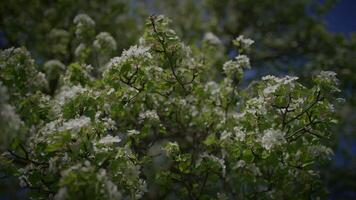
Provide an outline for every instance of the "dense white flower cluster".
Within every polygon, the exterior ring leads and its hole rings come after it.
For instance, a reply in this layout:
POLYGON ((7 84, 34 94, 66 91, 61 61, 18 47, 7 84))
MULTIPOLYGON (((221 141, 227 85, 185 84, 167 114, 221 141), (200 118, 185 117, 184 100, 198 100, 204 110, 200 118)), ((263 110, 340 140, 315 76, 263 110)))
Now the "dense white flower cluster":
POLYGON ((238 127, 234 127, 234 129, 233 129, 237 140, 240 141, 245 141, 246 136, 246 132, 241 129, 243 128, 236 126, 238 127))
POLYGON ((154 110, 146 110, 148 111, 141 112, 139 115, 139 121, 141 121, 141 122, 147 119, 150 120, 154 120, 152 121, 159 120, 159 117, 156 111, 154 110))
POLYGON ((267 110, 266 105, 267 104, 264 98, 260 96, 259 97, 255 97, 250 99, 246 102, 246 107, 245 112, 240 114, 244 115, 244 113, 249 113, 254 115, 258 114, 262 114, 262 115, 266 114, 267 110))
POLYGON ((78 14, 74 19, 74 21, 73 19, 74 24, 83 24, 93 26, 95 25, 95 21, 94 21, 86 14, 78 14))
POLYGON ((128 58, 135 57, 141 57, 139 56, 151 58, 152 57, 148 50, 151 48, 147 47, 134 45, 135 46, 132 46, 128 49, 123 51, 121 58, 123 60, 127 60, 128 58))
POLYGON ((116 122, 112 119, 109 117, 103 117, 103 112, 99 111, 97 113, 96 111, 95 117, 95 121, 97 122, 101 122, 104 126, 106 131, 107 130, 115 130, 117 129, 116 124, 116 122))
POLYGON ((80 43, 76 48, 74 54, 76 58, 80 58, 85 57, 85 55, 89 50, 87 46, 83 43, 80 43))
POLYGON ((111 145, 116 143, 120 143, 121 141, 121 140, 118 136, 114 136, 108 135, 100 139, 98 143, 101 144, 107 145, 111 145))
POLYGON ((168 156, 172 156, 178 153, 180 149, 179 144, 176 142, 169 142, 165 145, 164 150, 167 154, 168 156))
POLYGON ((14 131, 18 131, 20 128, 21 124, 23 124, 23 123, 17 114, 16 115, 15 109, 14 107, 8 104, 5 104, 0 106, 0 113, 1 119, 5 125, 6 126, 7 124, 7 128, 8 128, 14 131))
POLYGON ((262 77, 262 80, 267 82, 267 87, 264 88, 263 92, 264 96, 268 96, 271 94, 275 93, 281 86, 285 86, 286 85, 291 89, 295 87, 294 81, 298 80, 298 77, 284 76, 286 77, 280 78, 270 75, 266 75, 268 76, 262 77))
POLYGON ((73 21, 76 26, 75 33, 78 38, 85 38, 88 33, 92 32, 95 25, 95 21, 88 16, 89 15, 83 14, 78 14, 74 19, 73 21))
POLYGON ((279 130, 272 129, 268 129, 266 130, 265 130, 261 139, 261 144, 266 150, 270 150, 274 147, 284 143, 285 141, 284 137, 285 133, 279 130))
POLYGON ((85 116, 81 116, 81 117, 73 119, 71 119, 68 121, 64 122, 62 126, 58 127, 58 131, 69 131, 76 133, 80 131, 81 129, 81 128, 89 126, 91 122, 90 118, 85 116))
POLYGON ((220 140, 223 141, 228 141, 232 139, 235 141, 244 142, 246 139, 247 135, 246 131, 244 131, 242 127, 238 126, 235 126, 232 131, 229 131, 225 130, 221 133, 220 140))
POLYGON ((249 69, 250 67, 250 62, 249 58, 245 55, 239 55, 235 58, 238 65, 242 67, 240 68, 244 68, 249 69))
POLYGON ((55 70, 65 70, 66 67, 65 66, 62 62, 56 59, 54 59, 52 60, 46 61, 44 65, 44 69, 47 71, 45 72, 50 71, 47 73, 50 73, 55 70))
POLYGON ((223 68, 224 71, 227 76, 232 76, 236 74, 237 73, 242 73, 242 69, 249 69, 250 67, 250 63, 249 58, 245 55, 237 55, 239 56, 235 57, 235 60, 231 60, 224 63, 223 68))
POLYGON ((248 38, 245 38, 244 35, 241 35, 237 37, 237 38, 233 40, 233 44, 238 47, 242 49, 243 50, 248 50, 246 51, 250 50, 251 45, 255 42, 254 41, 248 38))
POLYGON ((9 104, 8 103, 9 97, 7 93, 7 88, 3 85, 1 81, 0 82, 0 134, 0 149, 1 149, 6 146, 7 142, 9 141, 17 135, 17 133, 23 124, 22 120, 20 118, 16 113, 15 108, 9 104))
POLYGON ((128 49, 123 51, 122 55, 119 57, 115 57, 111 59, 108 65, 108 70, 105 72, 103 73, 108 73, 109 70, 116 67, 120 66, 120 64, 124 63, 134 58, 152 58, 152 56, 149 51, 150 48, 148 47, 133 45, 135 46, 132 46, 128 49))
POLYGON ((103 191, 103 194, 106 194, 108 200, 112 200, 121 199, 122 197, 121 193, 118 190, 117 185, 114 184, 110 179, 107 174, 106 170, 104 169, 100 169, 97 175, 97 179, 101 182, 103 182, 105 186, 105 191, 103 191))
POLYGON ((214 34, 211 32, 207 32, 206 34, 205 32, 204 38, 203 40, 209 43, 214 45, 218 45, 222 44, 221 40, 214 34))
MULTIPOLYGON (((338 85, 339 81, 337 77, 337 74, 335 72, 331 71, 322 71, 315 77, 318 79, 323 82, 325 82, 331 85, 338 85)), ((333 90, 340 91, 340 90, 336 88, 332 88, 335 89, 333 90)))
POLYGON ((132 136, 140 134, 140 132, 134 129, 130 130, 127 131, 128 136, 132 136))
POLYGON ((111 51, 116 50, 117 47, 115 39, 108 33, 106 32, 100 32, 96 37, 96 38, 93 43, 94 48, 96 48, 98 50, 107 50, 111 51))
POLYGON ((80 85, 75 85, 71 87, 67 86, 62 87, 60 93, 57 95, 56 100, 57 98, 57 103, 61 106, 62 106, 70 100, 76 97, 77 95, 82 94, 88 92, 88 89, 86 88, 84 88, 80 85))
POLYGON ((333 80, 331 81, 337 82, 338 79, 336 78, 337 74, 335 72, 331 71, 321 71, 319 75, 318 76, 318 77, 322 77, 323 78, 333 80))
POLYGON ((331 155, 333 155, 333 150, 330 148, 323 145, 313 145, 309 147, 308 146, 308 150, 311 156, 312 155, 313 157, 317 157, 330 158, 331 155))
POLYGON ((234 168, 242 168, 246 166, 246 162, 243 160, 238 160, 235 165, 234 168))
POLYGON ((35 84, 40 88, 47 88, 48 86, 48 82, 46 78, 46 75, 44 73, 40 72, 38 72, 38 73, 35 79, 36 79, 35 82, 36 80, 35 84))

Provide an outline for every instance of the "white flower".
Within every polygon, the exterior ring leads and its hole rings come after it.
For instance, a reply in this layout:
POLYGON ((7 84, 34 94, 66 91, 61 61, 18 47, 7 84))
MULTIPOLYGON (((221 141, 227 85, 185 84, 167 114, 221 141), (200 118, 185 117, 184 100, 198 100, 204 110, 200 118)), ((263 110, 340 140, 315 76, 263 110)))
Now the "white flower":
POLYGON ((336 85, 337 83, 338 85, 338 81, 339 81, 337 77, 336 78, 337 74, 335 72, 331 71, 321 71, 319 75, 317 75, 317 78, 321 79, 336 85))
POLYGON ((113 89, 112 87, 107 93, 107 95, 110 95, 114 93, 115 91, 114 87, 113 89))
POLYGON ((328 158, 333 155, 333 151, 332 149, 327 147, 323 145, 313 145, 309 147, 308 146, 308 150, 311 155, 315 157, 319 157, 328 158))
POLYGON ((0 118, 1 116, 0 122, 4 122, 7 126, 6 127, 11 130, 14 131, 18 131, 23 123, 19 116, 16 114, 15 109, 14 107, 8 104, 3 104, 5 105, 0 105, 0 118))
POLYGON ((250 62, 249 58, 245 55, 239 55, 236 57, 235 58, 238 64, 239 67, 240 65, 240 67, 249 69, 250 67, 250 62))
POLYGON ((121 194, 118 190, 117 185, 114 184, 109 178, 105 169, 100 169, 97 175, 97 179, 100 181, 104 183, 105 189, 105 194, 107 195, 107 199, 112 200, 121 199, 121 194))
POLYGON ((78 132, 82 129, 80 128, 87 127, 89 124, 90 126, 91 121, 89 117, 83 116, 79 117, 81 118, 70 119, 69 121, 65 122, 64 122, 62 126, 58 128, 58 131, 69 131, 69 130, 74 132, 78 132))
POLYGON ((232 133, 231 135, 231 132, 224 130, 221 134, 220 140, 222 140, 222 141, 226 140, 231 137, 232 133))
POLYGON ((298 77, 288 76, 286 76, 282 78, 275 77, 275 76, 268 75, 262 78, 263 81, 266 81, 267 85, 266 88, 263 89, 263 92, 264 96, 269 96, 269 95, 274 93, 281 87, 285 85, 288 85, 289 88, 294 88, 295 86, 295 81, 298 80, 298 77))
POLYGON ((106 129, 107 130, 114 130, 118 129, 116 127, 116 122, 112 119, 110 117, 106 117, 102 119, 103 122, 106 129))
POLYGON ((44 73, 40 72, 39 71, 36 77, 35 84, 40 87, 45 88, 49 87, 48 86, 48 82, 46 78, 46 75, 44 73))
POLYGON ((57 60, 48 60, 44 65, 44 69, 46 73, 47 77, 47 78, 49 81, 54 80, 61 74, 59 73, 64 71, 66 67, 61 61, 57 60))
POLYGON ((285 142, 285 141, 284 137, 285 133, 279 130, 269 129, 264 131, 264 134, 261 140, 262 146, 267 150, 271 150, 272 148, 285 142))
POLYGON ((320 76, 325 77, 332 78, 336 77, 337 74, 335 72, 331 71, 321 71, 319 75, 320 76))
POLYGON ((98 143, 101 144, 107 145, 111 145, 115 143, 120 143, 121 141, 121 139, 117 136, 114 137, 110 135, 108 135, 100 139, 98 143))
POLYGON ((240 141, 244 141, 246 136, 246 134, 242 129, 241 127, 234 127, 235 135, 237 140, 240 141))
POLYGON ((57 96, 57 102, 58 102, 60 106, 62 106, 70 100, 75 98, 78 95, 89 91, 88 90, 87 88, 84 88, 80 85, 76 85, 71 87, 66 86, 62 87, 60 92, 57 96))
POLYGON ((234 40, 233 39, 233 44, 238 47, 239 47, 244 50, 249 50, 251 45, 255 42, 254 41, 248 38, 246 38, 242 35, 241 35, 238 37, 234 40))
POLYGON ((276 92, 280 85, 271 85, 273 86, 269 86, 264 89, 263 92, 264 95, 267 96, 276 92))
POLYGON ((73 19, 74 24, 84 24, 90 26, 94 26, 95 24, 95 23, 88 15, 84 14, 78 14, 74 19, 74 21, 73 19))
POLYGON ((230 60, 226 62, 223 65, 223 69, 225 74, 228 75, 234 75, 236 71, 240 69, 236 61, 230 60))
POLYGON ((80 43, 76 48, 74 52, 75 56, 79 58, 82 57, 83 54, 84 56, 87 50, 87 48, 85 44, 84 43, 80 43))
POLYGON ((106 32, 102 32, 97 35, 95 41, 94 39, 93 45, 96 49, 101 50, 101 49, 116 50, 117 47, 115 39, 108 33, 106 32))
POLYGON ((215 82, 214 81, 210 81, 206 83, 205 86, 204 91, 206 92, 210 92, 212 96, 213 95, 214 96, 219 94, 220 93, 220 89, 219 85, 215 82))
POLYGON ((133 58, 139 58, 148 59, 152 58, 152 56, 149 51, 150 48, 148 47, 133 45, 135 46, 132 46, 128 49, 123 51, 122 55, 119 57, 115 57, 110 60, 107 66, 107 70, 104 72, 104 76, 108 73, 110 69, 118 67, 123 63, 127 62, 133 58))
POLYGON ((256 113, 259 114, 266 114, 267 111, 266 106, 266 102, 264 98, 260 97, 255 97, 250 99, 249 99, 246 104, 246 108, 245 112, 248 113, 255 115, 256 113))
POLYGON ((237 162, 234 167, 235 169, 238 168, 242 168, 246 166, 246 162, 244 160, 241 160, 237 161, 237 162))
POLYGON ((66 67, 65 66, 61 61, 57 60, 50 60, 46 62, 45 61, 44 68, 46 71, 59 70, 65 70, 66 67))
POLYGON ((233 75, 238 72, 242 72, 241 70, 244 68, 249 69, 250 67, 250 63, 249 58, 245 55, 237 55, 239 56, 235 57, 235 60, 231 60, 224 63, 223 68, 225 74, 229 76, 233 75))
POLYGON ((54 132, 56 132, 60 122, 62 121, 58 119, 59 120, 55 120, 48 123, 43 126, 40 130, 41 133, 46 134, 50 134, 54 132))
POLYGON ((155 120, 159 120, 159 117, 156 111, 154 110, 148 110, 144 112, 141 112, 139 115, 139 120, 142 121, 146 119, 155 120))
POLYGON ((214 34, 211 32, 207 32, 206 34, 205 32, 204 38, 203 40, 208 42, 214 45, 218 45, 222 44, 221 40, 214 34))
POLYGON ((128 130, 127 132, 129 137, 130 136, 141 134, 140 133, 140 132, 136 130, 132 129, 133 130, 128 130))

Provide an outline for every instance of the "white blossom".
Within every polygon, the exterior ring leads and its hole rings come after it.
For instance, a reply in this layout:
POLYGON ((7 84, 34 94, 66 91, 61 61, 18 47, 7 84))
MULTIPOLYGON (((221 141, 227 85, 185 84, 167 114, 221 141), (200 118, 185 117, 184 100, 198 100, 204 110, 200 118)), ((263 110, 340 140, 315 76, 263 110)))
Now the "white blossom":
POLYGON ((154 110, 146 110, 148 111, 141 112, 139 115, 139 120, 142 121, 146 119, 155 120, 159 120, 159 117, 156 111, 154 110))
POLYGON ((149 51, 150 49, 149 47, 139 46, 135 45, 133 46, 132 46, 128 49, 123 51, 122 55, 119 57, 115 57, 111 59, 107 65, 106 69, 104 72, 104 76, 106 76, 109 72, 110 74, 110 70, 114 68, 120 67, 121 64, 129 61, 135 58, 137 59, 141 58, 142 59, 148 59, 152 58, 152 56, 149 51))
POLYGON ((254 41, 248 38, 245 38, 244 35, 242 35, 238 36, 234 41, 233 39, 233 44, 238 47, 239 47, 244 50, 249 50, 251 45, 255 42, 254 41))
POLYGON ((78 132, 82 129, 80 128, 87 127, 89 124, 90 126, 91 121, 89 117, 83 116, 81 116, 81 117, 73 119, 71 119, 68 121, 64 122, 62 126, 58 128, 58 131, 69 131, 78 132))
POLYGON ((107 48, 109 50, 116 50, 117 47, 115 39, 108 33, 106 32, 100 32, 96 37, 96 38, 93 43, 93 46, 97 49, 102 50, 100 49, 105 49, 107 48))
POLYGON ((100 139, 98 143, 101 144, 107 145, 111 145, 116 143, 120 143, 121 141, 121 140, 118 136, 114 136, 108 135, 100 139))
POLYGON ((209 42, 209 43, 214 45, 218 45, 222 44, 221 40, 214 34, 211 32, 207 32, 206 34, 205 32, 204 39, 202 40, 209 42))
POLYGON ((245 141, 246 134, 242 129, 241 127, 234 127, 234 132, 237 140, 240 141, 245 141))
POLYGON ((266 106, 266 101, 261 97, 256 97, 249 99, 246 103, 246 108, 245 112, 248 113, 255 115, 256 114, 266 114, 267 111, 266 106))
POLYGON ((270 94, 274 94, 279 88, 287 84, 289 89, 293 89, 295 87, 295 83, 294 83, 298 78, 299 77, 288 76, 282 77, 284 78, 279 78, 271 75, 267 75, 267 76, 262 77, 262 80, 267 82, 267 86, 263 89, 263 93, 265 97, 269 96, 270 94))
POLYGON ((313 146, 309 146, 308 149, 309 153, 314 157, 322 157, 329 158, 331 158, 329 157, 333 155, 333 150, 330 148, 323 145, 311 145, 313 146))
POLYGON ((67 86, 62 87, 60 92, 57 96, 57 102, 58 102, 60 106, 62 106, 70 100, 76 97, 77 95, 82 94, 88 92, 88 89, 86 88, 84 88, 80 85, 76 85, 71 87, 67 86))
POLYGON ((244 160, 240 160, 238 161, 237 161, 234 167, 235 169, 240 168, 242 168, 246 166, 246 162, 244 160))
POLYGON ((134 129, 130 130, 127 131, 128 135, 128 136, 132 136, 140 134, 140 132, 134 129))
POLYGON ((249 69, 250 67, 250 63, 249 58, 245 55, 239 55, 235 57, 235 60, 231 60, 224 63, 223 68, 225 74, 229 76, 236 74, 234 73, 242 72, 242 69, 249 69))
MULTIPOLYGON (((335 72, 331 71, 321 71, 317 77, 318 78, 324 81, 331 83, 335 85, 337 85, 339 81, 337 77, 337 74, 335 72)), ((336 90, 339 91, 341 90, 336 90)))
POLYGON ((48 86, 48 82, 46 78, 46 75, 44 73, 40 72, 38 72, 36 77, 35 84, 39 87, 43 88, 47 88, 48 86))
POLYGON ((238 66, 239 66, 243 68, 245 68, 249 69, 250 67, 250 62, 249 58, 245 55, 238 55, 238 56, 234 58, 236 59, 238 66))
POLYGON ((45 62, 44 67, 44 68, 46 71, 59 70, 57 69, 61 70, 65 70, 66 67, 65 66, 61 61, 54 59, 55 60, 50 60, 45 62))
POLYGON ((16 114, 15 109, 14 107, 8 104, 3 104, 5 105, 0 106, 1 110, 0 111, 1 122, 2 120, 5 124, 6 123, 8 129, 15 131, 18 131, 23 123, 19 116, 16 114))
POLYGON ((74 19, 74 21, 73 19, 74 24, 84 24, 90 26, 94 26, 95 24, 95 22, 86 14, 78 14, 74 19))
POLYGON ((262 138, 261 141, 262 146, 267 150, 271 150, 272 148, 281 144, 285 142, 285 141, 284 137, 285 133, 279 130, 272 129, 268 129, 266 130, 265 130, 262 138))
POLYGON ((103 182, 105 191, 105 195, 107 195, 107 199, 112 200, 121 199, 121 194, 118 190, 117 185, 114 184, 110 179, 105 169, 100 169, 97 175, 97 179, 102 182, 103 182))

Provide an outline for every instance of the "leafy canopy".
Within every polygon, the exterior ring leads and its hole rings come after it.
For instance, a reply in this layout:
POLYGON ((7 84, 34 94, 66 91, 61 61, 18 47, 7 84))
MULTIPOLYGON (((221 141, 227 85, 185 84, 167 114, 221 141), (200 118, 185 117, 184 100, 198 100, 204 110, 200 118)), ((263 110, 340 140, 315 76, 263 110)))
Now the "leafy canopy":
POLYGON ((80 14, 74 18, 76 40, 75 61, 67 66, 59 60, 46 61, 41 73, 25 48, 11 48, 0 52, 1 100, 1 146, 4 151, 1 157, 1 168, 4 172, 17 176, 21 186, 30 188, 30 195, 37 199, 251 199, 299 199, 323 197, 326 193, 321 183, 317 166, 327 160, 333 151, 329 148, 330 129, 336 123, 335 108, 339 100, 335 96, 338 81, 334 72, 324 71, 313 77, 313 86, 307 87, 299 83, 297 77, 279 77, 268 75, 244 88, 240 86, 246 68, 250 68, 249 52, 254 41, 241 36, 232 41, 239 53, 235 58, 211 69, 211 61, 221 48, 218 38, 212 34, 203 41, 202 47, 185 45, 171 28, 170 20, 162 16, 152 16, 147 19, 145 31, 137 44, 123 51, 121 56, 110 58, 117 47, 115 40, 108 32, 95 33, 94 22, 88 15, 80 14))

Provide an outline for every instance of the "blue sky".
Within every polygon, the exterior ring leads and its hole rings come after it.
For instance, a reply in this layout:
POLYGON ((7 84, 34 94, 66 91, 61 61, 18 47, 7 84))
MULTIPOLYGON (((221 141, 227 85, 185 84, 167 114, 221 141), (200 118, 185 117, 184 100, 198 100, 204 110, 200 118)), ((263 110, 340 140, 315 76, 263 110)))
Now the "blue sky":
POLYGON ((339 1, 328 13, 325 18, 326 24, 329 30, 333 32, 345 33, 346 34, 356 31, 356 0, 339 0, 339 1))

